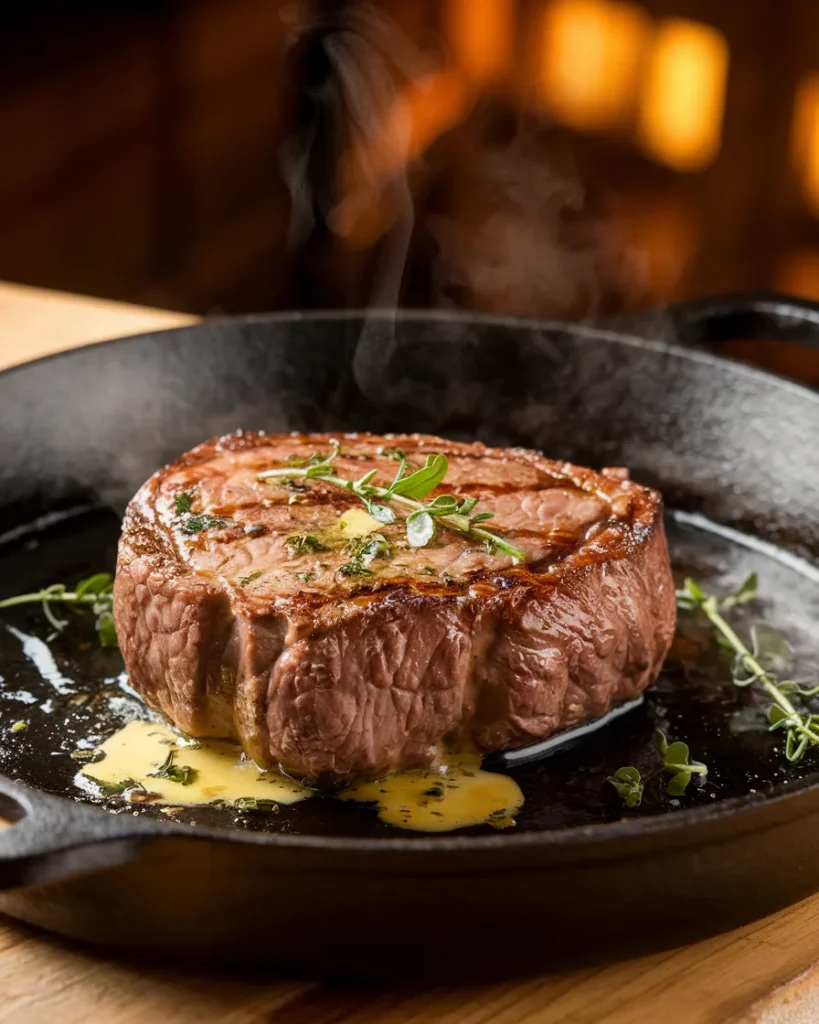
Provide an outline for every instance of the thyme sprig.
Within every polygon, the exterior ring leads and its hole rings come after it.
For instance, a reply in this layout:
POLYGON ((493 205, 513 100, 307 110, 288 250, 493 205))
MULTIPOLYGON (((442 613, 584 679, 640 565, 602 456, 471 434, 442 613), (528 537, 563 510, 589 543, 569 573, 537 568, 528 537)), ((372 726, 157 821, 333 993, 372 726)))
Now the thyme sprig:
POLYGON ((694 775, 703 776, 707 775, 708 769, 705 763, 690 759, 690 751, 687 743, 680 741, 669 742, 662 730, 656 729, 656 735, 657 747, 663 759, 663 769, 671 775, 665 791, 672 796, 682 796, 694 775))
POLYGON ((718 640, 734 653, 733 684, 742 688, 754 685, 762 689, 772 702, 767 712, 771 731, 781 730, 785 732, 785 756, 790 763, 798 763, 810 748, 819 745, 819 714, 803 713, 789 699, 789 694, 804 698, 819 694, 819 686, 807 686, 794 680, 779 680, 776 674, 764 665, 756 632, 752 632, 751 648, 744 642, 722 614, 737 604, 747 603, 755 599, 757 590, 757 578, 753 573, 732 596, 722 599, 705 593, 695 580, 687 578, 682 589, 676 593, 678 606, 681 610, 697 610, 704 614, 716 631, 718 640))
POLYGON ((63 632, 70 623, 68 619, 59 618, 55 611, 59 608, 70 609, 74 614, 81 615, 90 611, 95 617, 95 627, 102 647, 118 647, 113 615, 113 579, 110 573, 97 573, 79 582, 73 591, 68 590, 64 584, 54 584, 39 591, 17 595, 0 601, 0 609, 35 603, 41 603, 44 615, 55 631, 55 635, 63 632))
POLYGON ((407 475, 408 460, 402 452, 395 476, 388 488, 374 484, 375 469, 356 480, 341 477, 334 472, 333 463, 340 451, 340 443, 333 438, 328 455, 314 455, 286 468, 270 470, 260 473, 257 479, 317 479, 349 491, 359 498, 376 521, 388 525, 395 521, 395 514, 389 506, 392 502, 410 511, 406 520, 407 538, 412 547, 424 547, 433 539, 437 523, 448 530, 478 540, 492 553, 502 552, 509 555, 515 564, 525 560, 525 553, 496 534, 487 530, 479 524, 493 517, 493 512, 473 513, 478 499, 441 495, 426 504, 424 499, 441 484, 448 470, 448 458, 444 455, 429 455, 423 467, 407 475))

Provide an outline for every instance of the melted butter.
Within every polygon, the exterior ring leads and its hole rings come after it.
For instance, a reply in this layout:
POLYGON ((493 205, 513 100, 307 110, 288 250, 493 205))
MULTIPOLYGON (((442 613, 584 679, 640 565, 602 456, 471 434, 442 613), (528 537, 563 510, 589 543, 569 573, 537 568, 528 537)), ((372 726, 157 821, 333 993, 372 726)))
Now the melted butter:
POLYGON ((481 769, 481 757, 476 753, 469 752, 446 755, 446 764, 436 769, 404 771, 375 782, 355 782, 338 794, 341 799, 376 804, 379 820, 399 828, 428 832, 444 832, 488 823, 497 828, 506 828, 515 825, 514 816, 523 805, 524 797, 517 783, 511 778, 481 769))
POLYGON ((132 721, 100 746, 104 759, 82 768, 82 774, 94 782, 115 785, 125 780, 133 780, 156 797, 150 802, 180 805, 208 804, 219 800, 229 803, 250 798, 291 805, 313 795, 313 791, 277 773, 263 771, 252 760, 245 758, 239 744, 225 741, 200 740, 195 747, 165 726, 143 721, 132 721), (186 784, 150 776, 166 759, 170 751, 175 751, 174 765, 193 769, 190 783, 186 784))
POLYGON ((383 529, 383 524, 380 523, 363 508, 353 507, 343 512, 338 523, 338 531, 343 538, 352 539, 365 536, 383 529))
MULTIPOLYGON (((234 742, 210 740, 188 741, 164 725, 136 720, 127 724, 99 747, 104 759, 84 766, 80 774, 94 783, 115 786, 127 780, 142 787, 147 797, 136 786, 127 790, 139 800, 179 807, 224 802, 228 804, 252 799, 291 805, 315 795, 314 791, 276 772, 265 772, 243 755, 241 747, 234 742), (188 785, 150 775, 166 760, 170 751, 174 751, 174 766, 193 769, 188 785)), ((473 752, 446 753, 443 765, 432 769, 403 771, 377 781, 355 781, 335 796, 342 800, 374 804, 380 820, 395 827, 424 832, 444 832, 487 823, 497 828, 512 827, 525 798, 514 779, 481 769, 481 756, 473 752)))

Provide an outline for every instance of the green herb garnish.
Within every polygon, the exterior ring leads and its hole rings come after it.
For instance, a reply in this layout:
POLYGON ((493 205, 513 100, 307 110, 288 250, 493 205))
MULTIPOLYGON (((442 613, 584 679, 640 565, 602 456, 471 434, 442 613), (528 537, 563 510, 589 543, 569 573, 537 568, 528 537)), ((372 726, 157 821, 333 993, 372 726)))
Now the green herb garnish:
POLYGON ((104 797, 111 797, 123 794, 128 791, 146 792, 145 787, 139 782, 131 778, 128 778, 117 782, 110 783, 95 781, 104 797))
POLYGON ((189 766, 185 765, 176 765, 174 761, 177 751, 172 749, 168 754, 164 762, 156 767, 156 771, 148 773, 148 777, 153 777, 165 779, 169 781, 183 785, 187 785, 191 783, 197 775, 196 770, 189 766))
POLYGON ((644 789, 639 770, 634 767, 628 766, 617 769, 613 776, 607 777, 606 781, 614 787, 622 800, 625 807, 630 808, 637 808, 641 803, 644 789))
POLYGON ((181 524, 181 528, 183 532, 189 535, 194 535, 206 530, 212 530, 228 528, 236 525, 230 520, 220 516, 213 516, 205 514, 193 516, 181 524))
POLYGON ((175 516, 181 516, 190 512, 193 504, 193 494, 190 492, 183 492, 175 496, 174 501, 175 516))
POLYGON ((14 596, 0 601, 0 609, 32 603, 40 603, 46 618, 58 635, 69 625, 69 620, 57 618, 54 606, 62 606, 80 615, 90 611, 96 617, 95 625, 101 647, 117 647, 117 641, 113 617, 113 579, 110 573, 97 573, 79 582, 74 590, 70 591, 62 584, 55 584, 36 592, 14 596))
POLYGON ((28 729, 29 723, 25 721, 17 721, 10 726, 10 731, 13 735, 24 731, 28 729))
POLYGON ((377 471, 371 470, 356 481, 334 474, 332 463, 341 449, 338 441, 331 441, 331 452, 320 458, 316 456, 300 467, 269 470, 258 475, 258 479, 321 478, 324 482, 349 491, 359 498, 373 517, 381 523, 389 524, 395 521, 395 514, 389 506, 393 502, 411 511, 407 519, 407 537, 413 547, 425 547, 434 537, 436 524, 480 542, 492 542, 494 552, 502 552, 510 556, 516 564, 525 559, 525 553, 502 538, 478 525, 494 515, 488 512, 472 514, 478 499, 440 495, 427 504, 423 500, 442 483, 448 469, 448 458, 443 455, 428 455, 425 466, 408 475, 406 457, 401 455, 396 475, 388 487, 372 484, 377 471))
POLYGON ((407 458, 406 452, 402 449, 395 447, 383 447, 383 446, 377 449, 377 454, 390 460, 399 462, 407 458))
POLYGON ((251 573, 247 576, 241 577, 238 578, 238 585, 242 587, 246 586, 250 583, 261 577, 264 573, 260 570, 251 573))
POLYGON ((74 760, 79 762, 88 764, 97 763, 105 758, 105 752, 98 748, 94 749, 78 749, 73 751, 70 756, 74 760))
POLYGON ((701 611, 717 632, 717 640, 734 654, 732 680, 737 687, 758 686, 771 700, 768 715, 771 731, 785 730, 785 756, 791 764, 800 761, 810 747, 819 746, 819 715, 800 712, 789 699, 789 695, 801 700, 819 694, 819 685, 808 685, 792 680, 779 680, 775 672, 764 665, 757 632, 752 629, 751 638, 752 647, 748 647, 725 619, 721 612, 756 599, 757 585, 756 574, 751 574, 735 592, 727 598, 720 599, 713 595, 707 595, 695 580, 688 578, 677 595, 678 608, 685 611, 701 611))
POLYGON ((351 540, 344 549, 351 557, 349 561, 338 568, 340 574, 350 577, 370 577, 375 574, 367 567, 377 558, 389 558, 393 550, 387 540, 382 534, 373 533, 362 537, 357 537, 351 540))
POLYGON ((302 573, 296 573, 297 578, 302 582, 306 584, 311 582, 314 578, 315 574, 311 572, 304 572, 302 573))
POLYGON ((297 534, 286 537, 284 543, 292 557, 298 556, 306 554, 319 552, 329 550, 315 536, 306 534, 297 534))
POLYGON ((656 729, 656 737, 658 749, 663 759, 663 769, 672 776, 667 785, 666 792, 673 796, 682 796, 694 775, 706 776, 708 769, 704 763, 690 759, 690 752, 687 744, 680 741, 669 743, 665 735, 661 730, 656 729))

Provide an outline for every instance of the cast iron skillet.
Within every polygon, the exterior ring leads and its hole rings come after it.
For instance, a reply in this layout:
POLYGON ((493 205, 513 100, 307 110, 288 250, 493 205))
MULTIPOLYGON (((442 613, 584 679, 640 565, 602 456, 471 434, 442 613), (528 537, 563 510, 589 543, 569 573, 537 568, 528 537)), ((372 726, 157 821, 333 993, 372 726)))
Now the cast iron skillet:
MULTIPOLYGON (((110 732, 139 706, 116 688, 119 658, 69 636, 54 645, 55 663, 41 675, 28 635, 46 636, 37 612, 21 612, 0 624, 0 810, 18 823, 0 834, 0 908, 27 921, 76 937, 169 955, 262 961, 287 970, 416 976, 420 972, 525 968, 682 942, 765 914, 819 888, 819 777, 815 758, 788 769, 749 694, 731 687, 729 667, 696 624, 690 623, 646 703, 590 740, 543 762, 513 770, 528 799, 515 829, 426 836, 381 826, 370 809, 320 799, 266 817, 202 808, 171 820, 154 809, 113 813, 94 805, 70 782, 77 766, 69 756, 79 737, 110 732), (658 724, 710 765, 709 777, 674 806, 666 795, 652 740, 658 724), (626 815, 605 775, 624 764, 636 764, 648 779, 643 807, 626 815), (16 719, 29 720, 27 732, 8 732, 16 719)), ((623 327, 572 326, 445 314, 280 314, 234 319, 93 346, 25 365, 0 374, 0 596, 112 567, 120 510, 139 484, 160 464, 206 437, 243 426, 271 430, 418 430, 503 445, 520 444, 587 465, 629 465, 635 477, 664 490, 674 566, 716 589, 734 586, 750 568, 760 571, 762 602, 744 615, 787 631, 798 676, 816 665, 819 595, 819 398, 804 388, 710 354, 699 346, 733 336, 786 337, 814 345, 819 334, 819 307, 775 297, 739 297, 680 306, 623 327)))

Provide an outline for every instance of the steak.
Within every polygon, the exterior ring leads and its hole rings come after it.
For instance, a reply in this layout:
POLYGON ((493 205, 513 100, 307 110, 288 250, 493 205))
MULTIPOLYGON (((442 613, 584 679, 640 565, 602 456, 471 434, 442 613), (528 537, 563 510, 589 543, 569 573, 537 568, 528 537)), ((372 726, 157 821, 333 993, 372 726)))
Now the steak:
POLYGON ((131 685, 175 726, 192 736, 237 738, 255 762, 324 784, 434 764, 445 741, 466 740, 484 752, 520 747, 604 714, 616 704, 634 698, 656 678, 675 631, 675 599, 658 493, 629 480, 625 469, 596 472, 521 449, 496 449, 420 435, 271 435, 240 432, 201 444, 152 476, 129 503, 123 524, 114 594, 115 623, 131 685), (433 453, 449 457, 447 476, 425 500, 444 494, 479 499, 474 511, 494 513, 485 526, 527 555, 520 565, 495 545, 440 528, 426 547, 409 546, 404 511, 394 501, 395 523, 376 522, 356 495, 323 479, 258 479, 262 471, 317 463, 337 440, 342 444, 331 471, 354 480, 374 469, 374 483, 389 484, 403 451, 413 472, 433 453))

